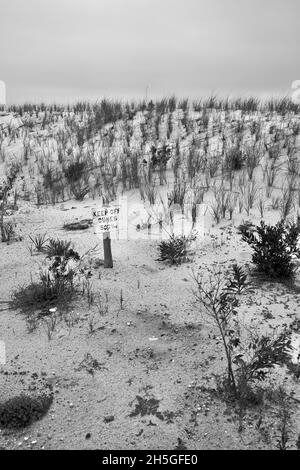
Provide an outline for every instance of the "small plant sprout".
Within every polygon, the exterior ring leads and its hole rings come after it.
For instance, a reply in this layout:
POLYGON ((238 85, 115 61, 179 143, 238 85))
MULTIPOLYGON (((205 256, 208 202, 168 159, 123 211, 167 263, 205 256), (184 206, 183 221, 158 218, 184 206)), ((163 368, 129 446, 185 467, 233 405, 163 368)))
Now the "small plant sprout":
POLYGON ((94 311, 89 310, 88 317, 88 328, 89 334, 94 334, 97 328, 98 320, 97 313, 94 311))
POLYGON ((228 282, 228 290, 233 293, 240 294, 242 294, 247 287, 248 285, 247 279, 247 275, 244 271, 242 267, 237 265, 238 264, 233 264, 231 272, 231 276, 228 282))
POLYGON ((55 307, 50 309, 49 310, 49 315, 43 317, 43 324, 49 341, 51 341, 52 337, 56 330, 57 326, 59 322, 59 315, 57 312, 57 308, 55 307))
POLYGON ((257 206, 259 210, 261 219, 265 218, 264 217, 266 206, 266 200, 262 194, 260 194, 257 204, 257 206))
POLYGON ((291 427, 291 405, 289 402, 289 398, 285 390, 280 386, 277 396, 277 409, 278 429, 279 435, 276 444, 276 448, 279 450, 288 450, 289 446, 288 443, 290 439, 291 427))
POLYGON ((121 289, 120 294, 120 310, 123 310, 124 308, 124 300, 123 293, 123 289, 121 289))

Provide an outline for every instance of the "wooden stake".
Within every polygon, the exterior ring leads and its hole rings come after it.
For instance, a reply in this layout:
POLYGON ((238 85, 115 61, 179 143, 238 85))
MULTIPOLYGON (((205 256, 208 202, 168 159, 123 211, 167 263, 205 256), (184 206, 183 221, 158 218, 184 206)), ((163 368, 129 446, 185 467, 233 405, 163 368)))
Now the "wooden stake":
POLYGON ((110 232, 107 232, 103 233, 103 239, 104 259, 104 268, 113 268, 113 261, 111 249, 111 243, 110 232))

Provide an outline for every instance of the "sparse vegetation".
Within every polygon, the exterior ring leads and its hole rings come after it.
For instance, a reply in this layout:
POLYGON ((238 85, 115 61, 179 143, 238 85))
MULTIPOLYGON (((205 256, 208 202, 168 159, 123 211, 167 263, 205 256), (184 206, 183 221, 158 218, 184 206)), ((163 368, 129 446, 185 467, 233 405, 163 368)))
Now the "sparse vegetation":
POLYGON ((197 288, 194 292, 195 297, 215 326, 221 336, 227 363, 227 373, 224 385, 228 392, 233 395, 234 399, 245 402, 254 394, 250 386, 255 382, 265 380, 269 369, 278 364, 284 364, 287 359, 291 346, 290 331, 283 331, 276 336, 268 336, 249 331, 245 339, 241 330, 241 323, 238 316, 239 299, 230 286, 235 283, 233 278, 226 279, 227 275, 218 270, 205 282, 201 273, 194 274, 194 278, 197 288))
MULTIPOLYGON (((104 371, 103 381, 111 381, 111 373, 131 360, 136 375, 128 378, 128 387, 139 378, 140 364, 150 384, 152 370, 160 373, 167 360, 181 372, 171 386, 181 383, 188 406, 180 410, 186 431, 182 439, 176 436, 173 444, 187 442, 190 434, 197 433, 197 418, 200 412, 209 415, 209 405, 204 409, 203 390, 196 381, 210 381, 216 373, 216 388, 213 402, 223 429, 226 425, 215 397, 220 391, 228 409, 234 409, 234 417, 227 417, 238 422, 236 445, 245 446, 244 431, 251 437, 247 446, 286 449, 297 446, 290 409, 291 396, 276 386, 277 372, 283 375, 290 393, 299 378, 299 364, 290 353, 291 342, 299 332, 294 318, 297 304, 300 224, 296 220, 300 209, 299 172, 299 106, 287 98, 262 102, 255 98, 223 99, 213 96, 208 99, 193 102, 172 97, 154 101, 127 102, 103 100, 94 104, 83 102, 68 106, 27 104, 5 108, 21 120, 18 126, 0 124, 0 168, 5 176, 0 191, 0 221, 2 242, 30 239, 29 254, 41 253, 45 256, 29 256, 22 243, 3 247, 3 284, 13 290, 11 301, 0 302, 4 320, 9 314, 13 324, 3 330, 9 336, 11 329, 21 343, 20 328, 15 328, 13 310, 24 313, 24 332, 30 333, 31 350, 48 355, 51 366, 58 353, 72 370, 77 356, 71 344, 88 346, 76 371, 85 369, 93 380, 104 371), (172 271, 151 259, 153 252, 146 243, 129 240, 128 248, 113 237, 112 247, 117 246, 116 267, 112 274, 102 274, 103 258, 101 246, 80 257, 73 244, 81 250, 93 237, 91 210, 99 201, 109 204, 128 191, 135 208, 128 207, 128 234, 152 239, 158 251, 158 261, 177 266, 172 271), (201 270, 194 276, 196 305, 190 301, 188 271, 195 262, 201 263, 201 270), (20 260, 31 265, 30 283, 15 287, 29 273, 20 273, 20 260), (198 230, 201 234, 193 254, 189 250, 198 230), (102 362, 91 355, 100 343, 102 362), (49 228, 49 212, 59 217, 49 228), (199 311, 204 317, 205 329, 195 316, 199 311), (249 269, 249 252, 256 270, 249 269), (152 281, 154 275, 158 277, 154 293, 152 281), (257 271, 267 276, 253 278, 257 271), (235 238, 234 227, 238 227, 239 236, 235 238), (161 238, 164 233, 170 234, 167 240, 161 238), (278 284, 277 279, 291 281, 278 284), (32 266, 39 263, 38 273, 32 266), (195 406, 190 400, 194 392, 195 406)), ((37 416, 43 416, 43 402, 30 404, 31 398, 23 396, 0 404, 0 427, 15 429, 31 424, 37 416)), ((152 413, 159 400, 147 393, 152 386, 144 383, 146 396, 139 390, 143 413, 159 417, 161 426, 172 422, 173 412, 152 413)), ((201 445, 210 445, 209 437, 201 434, 201 445)), ((55 375, 53 381, 58 384, 63 379, 55 375)), ((112 419, 109 415, 103 422, 108 426, 112 419)), ((128 415, 138 420, 140 412, 128 415)), ((149 417, 149 426, 155 425, 149 417)))

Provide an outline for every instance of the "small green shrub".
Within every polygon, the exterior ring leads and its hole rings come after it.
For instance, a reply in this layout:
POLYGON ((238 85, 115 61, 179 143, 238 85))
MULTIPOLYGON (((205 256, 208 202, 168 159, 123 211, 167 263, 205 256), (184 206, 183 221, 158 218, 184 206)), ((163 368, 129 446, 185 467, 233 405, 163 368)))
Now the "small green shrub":
POLYGON ((48 314, 50 308, 56 306, 62 308, 66 306, 73 299, 75 291, 69 281, 63 278, 58 278, 53 281, 44 279, 40 282, 32 282, 26 286, 20 286, 13 292, 11 301, 10 302, 10 307, 17 310, 21 310, 25 315, 30 316, 35 315, 35 311, 40 311, 41 314, 48 314))
POLYGON ((53 400, 53 396, 44 394, 36 397, 32 397, 24 394, 21 395, 7 400, 7 401, 0 403, 0 428, 17 429, 23 428, 40 419, 48 412, 53 400))
POLYGON ((179 236, 172 235, 168 240, 163 240, 158 246, 160 254, 158 261, 168 261, 172 264, 179 264, 186 260, 187 260, 187 252, 189 244, 195 239, 195 235, 189 236, 183 236, 185 235, 179 236))
POLYGON ((50 238, 48 242, 48 244, 45 248, 45 252, 48 258, 58 257, 73 258, 79 260, 80 258, 78 253, 74 251, 71 247, 71 242, 69 241, 62 240, 58 239, 50 238))
POLYGON ((71 248, 71 242, 57 239, 50 238, 47 245, 44 247, 45 240, 43 236, 38 236, 37 242, 43 249, 47 256, 45 263, 40 269, 38 282, 31 281, 30 285, 18 287, 12 294, 12 298, 10 304, 11 308, 21 310, 28 317, 36 315, 38 310, 43 315, 49 315, 49 308, 56 307, 63 311, 72 300, 76 292, 76 285, 77 279, 82 271, 80 267, 80 257, 78 253, 71 248))
POLYGON ((252 258, 253 263, 257 266, 258 270, 272 277, 278 278, 282 277, 287 278, 291 277, 295 271, 295 258, 300 259, 300 250, 297 244, 299 240, 300 232, 300 223, 299 222, 287 224, 283 221, 278 222, 275 226, 265 224, 262 220, 260 225, 253 228, 241 227, 240 232, 242 235, 242 239, 252 247, 254 251, 252 258))
POLYGON ((33 315, 38 310, 45 315, 49 314, 49 308, 56 306, 63 310, 74 297, 76 285, 75 282, 79 273, 79 255, 70 248, 63 256, 59 256, 51 257, 50 261, 46 267, 40 269, 40 277, 39 282, 32 282, 27 286, 18 288, 12 293, 11 307, 20 310, 28 316, 33 315))

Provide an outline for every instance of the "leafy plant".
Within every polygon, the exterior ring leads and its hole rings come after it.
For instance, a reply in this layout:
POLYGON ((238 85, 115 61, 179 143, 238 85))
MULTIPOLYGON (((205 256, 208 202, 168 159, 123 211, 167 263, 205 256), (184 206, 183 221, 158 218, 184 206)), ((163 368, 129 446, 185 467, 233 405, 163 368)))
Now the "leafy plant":
POLYGON ((48 240, 48 244, 45 248, 45 252, 48 258, 57 257, 73 258, 77 260, 81 259, 80 258, 79 254, 71 248, 71 241, 62 240, 58 239, 51 238, 48 240))
POLYGON ((0 424, 1 428, 18 429, 26 427, 33 422, 42 418, 48 411, 53 400, 53 396, 45 394, 35 397, 33 397, 23 394, 22 395, 8 399, 7 401, 0 403, 0 424))
POLYGON ((75 282, 76 278, 79 273, 78 254, 69 249, 65 256, 56 256, 51 259, 48 265, 40 269, 39 278, 39 282, 32 282, 24 287, 19 287, 12 293, 11 307, 15 309, 19 309, 28 316, 35 315, 38 309, 42 315, 49 315, 49 309, 52 307, 59 307, 64 310, 74 297, 76 287, 75 282))
POLYGON ((237 265, 238 264, 233 264, 230 278, 227 285, 229 291, 233 293, 241 294, 246 288, 248 284, 247 281, 247 274, 244 272, 242 267, 237 265))
POLYGON ((198 289, 194 293, 195 297, 204 308, 206 313, 218 329, 220 334, 226 357, 227 365, 226 389, 232 394, 235 399, 245 402, 251 395, 250 384, 256 381, 260 381, 265 380, 268 371, 277 364, 282 364, 286 363, 291 346, 290 332, 287 330, 282 331, 279 335, 271 337, 257 334, 251 331, 246 338, 243 339, 239 320, 237 308, 239 304, 236 294, 232 292, 229 287, 232 281, 226 280, 226 274, 219 271, 212 274, 207 282, 204 282, 203 276, 199 273, 193 277, 198 289))
POLYGON ((179 264, 187 259, 187 253, 188 247, 191 241, 195 239, 195 235, 187 236, 183 236, 185 235, 179 236, 171 235, 169 240, 164 240, 160 242, 159 247, 160 257, 159 255, 158 261, 168 261, 172 264, 179 264))
POLYGON ((69 304, 74 295, 74 289, 66 279, 58 278, 54 280, 44 278, 37 282, 31 282, 29 285, 16 288, 12 294, 12 299, 10 303, 11 308, 19 310, 26 314, 27 318, 30 315, 35 315, 36 311, 39 311, 41 315, 49 315, 49 309, 53 307, 58 306, 62 308, 69 304))
POLYGON ((272 277, 280 278, 281 277, 291 277, 295 271, 295 258, 299 260, 300 254, 300 250, 297 244, 300 236, 300 226, 299 219, 297 223, 286 224, 283 220, 273 226, 265 224, 262 220, 261 224, 254 229, 242 227, 240 231, 242 235, 242 239, 252 247, 254 251, 252 258, 253 263, 257 266, 258 270, 272 277))
POLYGON ((48 239, 45 233, 44 234, 40 234, 40 233, 35 236, 31 236, 29 235, 30 240, 31 240, 36 251, 41 252, 43 252, 45 247, 45 245, 48 240, 48 239))
POLYGON ((286 329, 276 336, 272 337, 264 335, 260 336, 256 334, 250 334, 249 342, 247 345, 247 354, 250 354, 250 359, 246 362, 246 356, 245 352, 235 356, 235 361, 239 366, 239 379, 249 383, 256 380, 261 381, 265 380, 268 370, 272 368, 276 365, 284 365, 290 356, 291 344, 290 332, 286 329))
POLYGON ((206 312, 213 322, 217 327, 221 337, 227 361, 227 385, 237 399, 238 395, 238 389, 233 364, 234 349, 238 346, 240 339, 235 334, 235 327, 238 302, 236 296, 230 292, 227 287, 227 281, 221 272, 217 272, 210 276, 209 280, 206 284, 203 279, 203 275, 194 273, 194 280, 197 286, 197 289, 194 294, 198 302, 204 307, 206 312))

